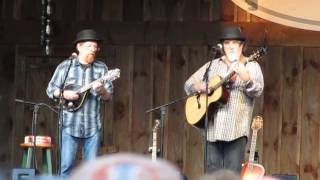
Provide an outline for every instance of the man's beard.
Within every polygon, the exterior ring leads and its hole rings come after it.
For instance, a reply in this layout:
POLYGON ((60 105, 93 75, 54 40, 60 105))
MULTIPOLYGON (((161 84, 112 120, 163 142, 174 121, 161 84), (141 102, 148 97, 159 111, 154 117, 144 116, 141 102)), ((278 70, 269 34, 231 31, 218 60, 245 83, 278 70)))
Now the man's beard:
POLYGON ((231 52, 226 55, 228 57, 229 61, 234 62, 239 60, 238 54, 235 52, 231 52))

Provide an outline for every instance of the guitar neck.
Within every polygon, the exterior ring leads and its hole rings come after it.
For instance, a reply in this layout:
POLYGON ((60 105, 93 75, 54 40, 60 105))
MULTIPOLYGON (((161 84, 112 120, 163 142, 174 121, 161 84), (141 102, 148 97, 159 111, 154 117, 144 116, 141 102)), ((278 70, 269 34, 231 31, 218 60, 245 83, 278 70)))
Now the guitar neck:
POLYGON ((214 86, 210 88, 211 90, 212 91, 213 91, 220 87, 221 86, 231 78, 235 73, 235 71, 232 71, 228 73, 225 77, 221 79, 221 81, 214 86))
POLYGON ((153 138, 152 145, 152 156, 151 154, 152 158, 152 161, 156 161, 157 157, 157 133, 155 129, 153 132, 152 140, 153 138))
MULTIPOLYGON (((235 73, 235 72, 236 71, 232 70, 223 78, 222 78, 220 82, 216 84, 214 85, 216 86, 210 87, 211 92, 212 91, 213 91, 220 87, 221 86, 231 78, 235 73)), ((253 56, 250 56, 247 61, 244 62, 244 65, 246 65, 246 64, 254 59, 253 56)))
POLYGON ((99 81, 100 82, 104 79, 100 78, 96 80, 86 85, 85 85, 78 90, 78 94, 79 92, 80 94, 92 88, 92 87, 94 83, 99 81))
POLYGON ((109 71, 108 72, 108 73, 101 77, 86 85, 85 85, 78 90, 78 93, 82 93, 88 90, 92 87, 95 82, 99 82, 102 83, 107 80, 109 81, 113 81, 119 77, 120 77, 120 70, 118 69, 114 69, 109 71))
POLYGON ((258 130, 253 130, 252 135, 250 150, 249 159, 249 163, 254 163, 254 156, 256 147, 257 135, 258 130))

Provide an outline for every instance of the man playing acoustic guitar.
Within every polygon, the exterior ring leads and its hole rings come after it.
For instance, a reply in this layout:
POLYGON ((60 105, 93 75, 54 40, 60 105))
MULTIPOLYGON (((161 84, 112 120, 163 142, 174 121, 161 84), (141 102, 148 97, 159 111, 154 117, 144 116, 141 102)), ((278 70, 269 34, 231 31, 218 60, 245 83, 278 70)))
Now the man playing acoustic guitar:
MULTIPOLYGON (((225 55, 220 58, 214 59, 204 65, 191 76, 185 83, 185 90, 187 94, 199 93, 206 94, 206 85, 204 81, 204 75, 209 65, 208 78, 209 79, 208 96, 214 96, 216 88, 212 88, 212 83, 209 82, 215 79, 220 79, 230 75, 227 81, 222 84, 223 91, 229 95, 222 97, 229 97, 223 104, 218 106, 217 103, 209 104, 211 106, 215 104, 214 108, 209 108, 212 114, 209 118, 208 122, 207 141, 207 151, 206 168, 207 172, 212 172, 221 169, 229 169, 239 173, 244 159, 246 143, 250 132, 250 127, 255 98, 261 95, 264 85, 263 75, 260 67, 258 63, 249 59, 242 54, 245 46, 246 40, 239 27, 230 26, 225 28, 222 33, 220 40, 222 44, 222 50, 225 55)), ((198 104, 189 112, 190 117, 198 108, 205 108, 206 103, 201 103, 199 100, 194 102, 198 104)), ((203 119, 202 115, 199 119, 203 119)), ((185 109, 188 109, 187 104, 185 109)))
POLYGON ((69 175, 73 167, 73 164, 76 158, 77 148, 78 144, 82 144, 82 155, 84 160, 89 160, 94 159, 97 155, 100 142, 101 116, 100 118, 100 101, 110 99, 113 92, 113 86, 111 81, 101 82, 96 80, 108 73, 110 71, 104 63, 96 60, 96 55, 99 51, 99 46, 101 41, 95 31, 91 29, 86 29, 78 32, 74 45, 78 53, 78 57, 71 57, 58 65, 47 88, 47 93, 50 98, 54 99, 62 96, 62 99, 69 102, 63 109, 63 115, 61 153, 60 175, 63 177, 69 175), (72 102, 83 98, 77 89, 90 83, 92 83, 92 87, 86 92, 86 99, 82 99, 78 108, 70 108, 73 106, 72 102), (70 85, 74 87, 70 89, 65 88, 70 85))

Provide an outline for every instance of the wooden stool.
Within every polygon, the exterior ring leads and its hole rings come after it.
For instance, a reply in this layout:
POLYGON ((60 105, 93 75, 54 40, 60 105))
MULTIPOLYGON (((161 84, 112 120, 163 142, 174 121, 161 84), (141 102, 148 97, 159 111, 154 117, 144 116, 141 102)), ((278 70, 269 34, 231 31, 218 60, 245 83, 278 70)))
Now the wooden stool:
MULTIPOLYGON (((51 151, 52 145, 50 144, 36 144, 36 148, 41 148, 42 150, 42 163, 43 161, 42 167, 43 173, 50 174, 51 176, 52 172, 52 168, 51 151)), ((23 155, 22 164, 22 168, 31 168, 32 157, 33 151, 33 144, 31 143, 23 143, 19 145, 23 148, 23 155)))

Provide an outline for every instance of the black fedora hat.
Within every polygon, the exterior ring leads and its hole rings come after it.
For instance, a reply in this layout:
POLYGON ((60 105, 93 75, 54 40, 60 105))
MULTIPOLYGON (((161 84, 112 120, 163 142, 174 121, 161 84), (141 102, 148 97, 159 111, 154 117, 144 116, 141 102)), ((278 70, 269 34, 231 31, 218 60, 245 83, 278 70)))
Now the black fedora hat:
POLYGON ((101 40, 98 34, 95 30, 91 29, 86 29, 79 31, 76 36, 76 39, 72 42, 75 44, 79 43, 77 42, 90 41, 95 41, 99 43, 101 42, 101 40))
POLYGON ((230 27, 225 27, 223 31, 222 32, 220 39, 221 43, 222 42, 225 40, 237 40, 246 41, 246 38, 241 31, 240 27, 234 26, 228 26, 230 27))

